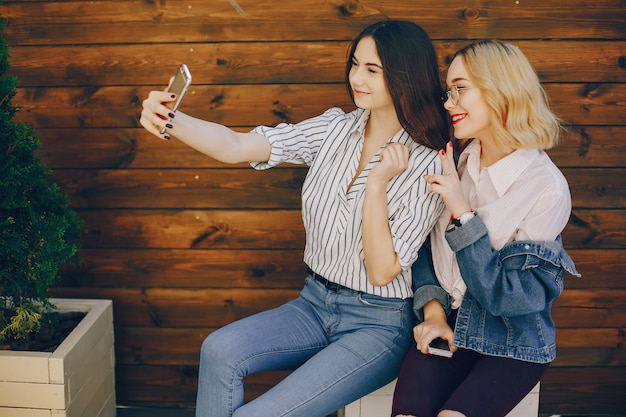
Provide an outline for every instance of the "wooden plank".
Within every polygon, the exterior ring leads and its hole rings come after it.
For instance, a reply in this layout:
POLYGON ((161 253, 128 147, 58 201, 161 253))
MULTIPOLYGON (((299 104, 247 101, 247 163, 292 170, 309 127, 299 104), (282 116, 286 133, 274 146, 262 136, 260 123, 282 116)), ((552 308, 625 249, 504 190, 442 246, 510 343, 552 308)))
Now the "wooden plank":
MULTIPOLYGON (((44 128, 37 130, 36 135, 43 144, 37 155, 52 169, 98 169, 141 168, 249 168, 249 164, 245 163, 233 165, 221 163, 194 150, 177 139, 165 141, 155 137, 142 128, 44 128), (88 145, 90 152, 84 152, 88 145)), ((626 136, 626 126, 571 126, 564 133, 560 144, 548 152, 555 163, 561 168, 588 167, 626 167, 626 161, 623 156, 626 152, 626 142, 620 139, 626 136)), ((248 131, 253 127, 236 127, 237 131, 248 131)), ((277 168, 291 167, 287 163, 277 168)))
POLYGON ((158 249, 151 250, 139 248, 137 249, 83 249, 80 253, 83 263, 79 265, 69 264, 62 271, 62 287, 116 287, 139 288, 153 287, 168 288, 274 288, 297 289, 302 286, 302 279, 306 274, 306 266, 303 262, 303 248, 291 250, 253 249, 254 250, 208 249, 180 250, 158 249))
MULTIPOLYGON (((90 377, 81 376, 83 383, 68 400, 66 411, 63 415, 67 417, 97 416, 102 410, 107 408, 108 403, 107 399, 114 396, 114 365, 110 359, 114 356, 113 349, 113 345, 110 345, 106 354, 97 358, 99 361, 90 361, 91 368, 87 368, 88 364, 84 364, 86 369, 82 370, 83 373, 90 373, 90 377)), ((115 410, 107 412, 110 417, 115 417, 115 410)))
MULTIPOLYGON (((169 76, 175 72, 180 62, 187 62, 193 75, 194 85, 253 84, 339 83, 343 82, 346 55, 349 45, 347 41, 335 42, 240 42, 227 44, 205 43, 196 45, 182 44, 168 46, 168 54, 177 59, 163 63, 162 50, 144 45, 60 46, 15 46, 11 48, 12 73, 18 76, 21 87, 79 86, 90 85, 106 86, 167 84, 169 76), (68 64, 67 56, 77 56, 68 64)), ((626 82, 626 73, 620 63, 626 52, 626 43, 618 41, 520 41, 514 42, 528 57, 543 82, 626 82)), ((447 66, 455 52, 469 41, 436 42, 443 80, 447 66)))
MULTIPOLYGON (((161 405, 165 404, 178 407, 195 407, 197 379, 198 367, 176 366, 165 366, 121 365, 116 368, 119 382, 117 388, 119 403, 130 404, 137 402, 146 405, 161 405)), ((245 380, 245 400, 250 401, 268 390, 289 373, 284 371, 276 372, 265 372, 249 376, 245 380)))
MULTIPOLYGON (((602 301, 595 304, 584 307, 568 306, 561 306, 558 299, 555 303, 553 310, 553 318, 558 328, 574 327, 591 328, 608 328, 625 327, 626 319, 626 314, 623 309, 617 305, 623 305, 626 300, 623 296, 620 300, 609 304, 602 301)), ((596 291, 584 290, 593 294, 596 291)))
POLYGON ((608 208, 621 209, 626 207, 626 170, 622 169, 612 169, 604 168, 600 169, 566 168, 562 170, 569 184, 572 200, 572 204, 574 208, 586 208, 590 209, 599 208, 603 209, 608 208))
MULTIPOLYGON (((43 145, 37 153, 44 163, 54 169, 106 169, 129 168, 250 168, 249 163, 233 164, 225 164, 217 161, 197 151, 177 140, 166 141, 155 137, 142 128, 87 128, 47 129, 37 129, 36 134, 43 145), (85 152, 87 145, 92 152, 85 152)), ((250 131, 252 127, 234 129, 238 131, 250 131)), ((290 167, 288 163, 276 168, 290 167)))
POLYGON ((626 374, 623 368, 554 368, 550 367, 541 382, 540 407, 540 413, 579 414, 599 414, 620 415, 626 408, 626 398, 623 394, 626 390, 626 374))
POLYGON ((556 367, 622 367, 626 366, 626 350, 623 345, 623 328, 557 328, 557 357, 551 366, 556 367))
MULTIPOLYGON (((200 328, 220 326, 255 313, 275 307, 297 297, 304 281, 304 275, 299 288, 289 289, 245 289, 223 289, 201 288, 197 289, 157 288, 144 289, 122 288, 56 288, 52 291, 55 296, 70 297, 100 297, 114 300, 116 307, 116 326, 156 326, 163 327, 200 328)), ((558 328, 626 328, 626 312, 623 308, 626 297, 626 290, 618 289, 598 289, 591 290, 587 289, 580 290, 566 289, 554 304, 553 315, 558 328)))
POLYGON ((623 210, 596 210, 574 209, 570 217, 570 220, 563 233, 563 237, 564 245, 569 248, 581 248, 596 249, 600 248, 609 249, 621 249, 625 248, 624 234, 626 233, 626 212, 623 210))
MULTIPOLYGON (((623 300, 626 300, 626 290, 618 289, 607 289, 597 288, 593 291, 583 290, 571 290, 565 289, 562 294, 555 303, 559 307, 568 307, 593 308, 600 305, 608 307, 618 307, 623 300)), ((624 321, 622 325, 626 325, 626 321, 624 321)), ((580 327, 585 327, 582 323, 580 327)), ((602 326, 592 326, 595 327, 604 327, 602 326)))
POLYGON ((626 367, 626 353, 623 348, 613 347, 596 347, 574 348, 560 348, 557 343, 557 356, 555 360, 550 366, 555 367, 626 367))
POLYGON ((626 159, 622 156, 626 154, 626 141, 620 139, 626 137, 626 126, 604 126, 600 127, 586 126, 570 126, 564 133, 561 141, 557 147, 547 152, 558 166, 562 168, 569 167, 621 167, 626 166, 626 159))
MULTIPOLYGON (((116 365, 175 365, 194 366, 198 365, 201 343, 215 328, 196 328, 192 329, 153 327, 119 326, 116 330, 116 365), (177 344, 162 343, 164 340, 176 340, 177 344)), ((623 330, 618 328, 558 328, 557 333, 557 359, 551 366, 561 367, 582 366, 598 367, 603 366, 626 366, 626 351, 622 344, 623 330)))
POLYGON ((52 417, 51 410, 23 408, 2 408, 2 417, 52 417))
POLYGON ((78 215, 86 221, 88 232, 83 241, 86 248, 142 248, 244 249, 259 248, 286 249, 290 250, 302 248, 305 240, 300 210, 257 210, 162 210, 112 210, 80 211, 78 215), (275 227, 280 224, 280 228, 275 227))
MULTIPOLYGON (((304 244, 304 234, 300 210, 179 210, 112 210, 78 211, 79 216, 85 220, 88 233, 83 239, 84 248, 123 248, 218 249, 263 249, 288 250, 301 249, 304 244), (280 229, 274 228, 275 224, 282 224, 280 229)), ((619 210, 599 210, 575 209, 563 234, 564 244, 569 249, 623 249, 626 218, 626 212, 619 210)))
POLYGON ((388 0, 382 3, 374 0, 362 0, 358 2, 321 2, 317 0, 302 0, 292 3, 277 3, 269 0, 239 1, 242 13, 226 2, 204 2, 200 0, 157 2, 134 1, 113 1, 76 2, 68 1, 23 2, 5 1, 0 13, 9 17, 9 30, 7 34, 10 41, 28 44, 70 43, 70 44, 199 42, 242 40, 317 39, 351 39, 367 24, 385 17, 411 19, 419 23, 435 38, 451 38, 514 37, 523 39, 542 38, 624 38, 624 6, 622 0, 598 1, 573 0, 567 4, 556 0, 541 2, 537 0, 503 4, 484 1, 471 1, 450 0, 445 3, 412 3, 401 0, 388 0))
POLYGON ((554 302, 553 313, 554 320, 558 328, 626 328, 626 311, 622 308, 626 299, 626 290, 620 289, 608 289, 596 288, 592 290, 588 289, 565 289, 560 297, 554 302))
POLYGON ((50 354, 49 352, 33 352, 25 351, 21 352, 0 350, 0 381, 13 382, 26 382, 49 383, 48 361, 50 354))
POLYGON ((53 291, 54 295, 61 297, 100 296, 114 301, 116 312, 116 326, 147 326, 193 328, 202 327, 207 325, 220 326, 261 311, 278 306, 297 297, 300 290, 280 289, 160 289, 128 289, 122 288, 106 289, 84 288, 58 288, 53 291))
MULTIPOLYGON (((195 86, 195 93, 187 96, 181 110, 193 116, 231 126, 246 126, 252 123, 274 125, 283 122, 295 122, 319 115, 330 106, 339 106, 348 111, 353 108, 342 84, 322 84, 314 85, 299 84, 289 85, 195 86)), ((105 87, 39 88, 19 88, 14 103, 23 107, 15 118, 32 124, 36 129, 45 128, 107 127, 111 128, 137 127, 141 109, 140 98, 146 97, 150 89, 161 89, 161 86, 129 87, 105 87)), ((613 125, 626 118, 626 83, 567 84, 546 84, 546 89, 552 100, 554 109, 568 124, 589 125, 613 125)))
MULTIPOLYGON (((54 176, 55 180, 68 195, 73 207, 77 209, 112 208, 163 208, 234 209, 239 208, 262 209, 299 209, 301 205, 300 191, 308 170, 304 168, 273 170, 258 172, 251 168, 241 169, 195 169, 129 170, 125 169, 109 170, 57 170, 54 176)), ((624 169, 573 169, 567 168, 562 170, 570 185, 573 206, 579 208, 626 208, 626 173, 624 169)))
POLYGON ((116 370, 116 382, 117 400, 119 404, 148 406, 195 407, 197 387, 198 367, 167 366, 117 365, 116 370))
POLYGON ((569 277, 565 282, 565 288, 570 289, 580 289, 611 288, 622 289, 626 288, 626 282, 623 278, 624 271, 626 267, 626 251, 621 249, 603 250, 590 250, 574 249, 567 251, 575 262, 577 270, 583 275, 581 279, 569 277))
POLYGON ((0 402, 8 407, 24 408, 65 409, 65 386, 61 384, 48 384, 24 382, 8 382, 0 381, 0 402))
POLYGON ((201 343, 215 328, 177 328, 122 326, 117 326, 116 331, 116 366, 127 365, 191 366, 197 366, 199 362, 201 343), (175 343, 164 343, 164 341, 175 341, 175 343))
MULTIPOLYGON (((51 383, 62 384, 66 383, 67 379, 77 371, 84 365, 85 357, 96 347, 103 342, 102 335, 111 334, 113 325, 112 304, 111 300, 98 300, 98 303, 90 303, 89 300, 82 300, 81 303, 91 304, 87 314, 63 342, 52 354, 49 362, 51 383)), ((62 300, 51 299, 50 301, 54 304, 61 302, 62 300)), ((108 340, 112 345, 112 339, 108 340)), ((68 303, 65 308, 69 308, 68 303)), ((103 340, 107 343, 107 338, 103 340)))
MULTIPOLYGON (((290 250, 254 249, 246 250, 232 249, 136 249, 82 249, 80 254, 84 261, 81 265, 68 264, 61 270, 62 276, 61 287, 118 287, 139 288, 150 287, 173 288, 300 288, 302 279, 306 274, 302 248, 290 250)), ((591 249, 567 249, 583 278, 577 278, 567 275, 564 287, 568 289, 626 288, 626 282, 623 278, 623 271, 626 266, 626 249, 599 250, 591 249)))
MULTIPOLYGON (((125 169, 109 170, 60 170, 55 173, 55 180, 69 196, 74 208, 210 208, 299 209, 301 205, 301 197, 300 193, 308 167, 303 168, 257 171, 249 167, 242 169, 199 169, 129 170, 125 169)), ((604 175, 599 181, 598 187, 607 183, 604 175)), ((613 200, 610 195, 606 199, 613 200)))

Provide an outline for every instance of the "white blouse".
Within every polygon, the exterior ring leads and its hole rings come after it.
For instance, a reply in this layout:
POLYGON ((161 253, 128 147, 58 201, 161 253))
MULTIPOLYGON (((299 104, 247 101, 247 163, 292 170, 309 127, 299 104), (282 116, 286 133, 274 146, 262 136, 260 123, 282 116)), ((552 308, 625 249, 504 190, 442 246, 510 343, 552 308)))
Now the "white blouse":
MULTIPOLYGON (((479 140, 473 140, 461 154, 459 159, 458 170, 462 188, 469 204, 487 227, 492 248, 499 250, 509 242, 522 240, 553 241, 562 231, 568 222, 571 210, 571 198, 568 184, 564 176, 545 152, 537 149, 525 150, 517 150, 487 168, 480 168, 481 145, 479 140)), ((436 274, 442 286, 453 298, 452 308, 456 308, 460 306, 466 287, 462 279, 455 256, 445 239, 445 231, 450 221, 450 212, 445 209, 432 233, 433 260, 436 274)))
POLYGON ((254 130, 269 139, 272 149, 269 162, 251 163, 255 169, 266 169, 284 162, 310 165, 302 190, 302 214, 306 237, 304 261, 313 271, 331 281, 356 290, 384 297, 407 298, 412 297, 411 282, 411 265, 417 259, 418 251, 435 224, 443 208, 442 198, 434 193, 429 193, 422 175, 443 172, 437 151, 415 143, 403 128, 387 142, 398 142, 410 147, 409 167, 390 181, 387 187, 388 217, 394 246, 404 270, 386 286, 375 286, 369 283, 363 255, 362 234, 362 211, 367 177, 372 168, 379 163, 380 153, 385 146, 374 156, 349 189, 349 185, 356 174, 363 145, 365 127, 370 113, 360 108, 347 114, 338 108, 331 108, 320 116, 295 124, 281 123, 275 127, 259 126, 254 130))

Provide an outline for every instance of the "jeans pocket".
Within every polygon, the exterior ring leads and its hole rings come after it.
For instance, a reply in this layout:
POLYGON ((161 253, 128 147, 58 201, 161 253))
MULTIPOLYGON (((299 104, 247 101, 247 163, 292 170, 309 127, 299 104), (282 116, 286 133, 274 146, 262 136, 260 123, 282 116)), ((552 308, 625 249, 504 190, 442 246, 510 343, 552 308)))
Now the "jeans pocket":
POLYGON ((388 310, 395 311, 402 311, 405 304, 405 300, 400 299, 396 298, 387 298, 369 294, 365 293, 359 293, 357 298, 359 302, 366 306, 388 310))

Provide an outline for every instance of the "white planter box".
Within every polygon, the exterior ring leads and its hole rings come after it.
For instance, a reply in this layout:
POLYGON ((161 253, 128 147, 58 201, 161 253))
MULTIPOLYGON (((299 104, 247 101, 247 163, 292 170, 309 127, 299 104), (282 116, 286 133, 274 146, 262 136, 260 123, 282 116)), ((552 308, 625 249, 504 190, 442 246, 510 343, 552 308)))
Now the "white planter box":
MULTIPOLYGON (((347 406, 339 413, 340 417, 374 417, 389 416, 391 412, 393 395, 396 382, 395 380, 387 385, 371 393, 352 403, 347 406)), ((506 417, 538 417, 540 382, 533 389, 506 417)))
POLYGON ((54 352, 34 352, 0 351, 0 417, 111 417, 116 415, 114 366, 115 362, 114 351, 113 316, 111 300, 63 299, 50 299, 59 311, 83 311, 88 313, 54 352))

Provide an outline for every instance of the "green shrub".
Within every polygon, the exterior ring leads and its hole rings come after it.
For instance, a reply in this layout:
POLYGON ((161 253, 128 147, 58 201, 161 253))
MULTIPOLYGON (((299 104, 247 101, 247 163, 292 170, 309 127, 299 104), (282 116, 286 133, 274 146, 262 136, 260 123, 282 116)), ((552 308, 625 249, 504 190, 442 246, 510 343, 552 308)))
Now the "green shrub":
MULTIPOLYGON (((53 307, 49 301, 49 288, 59 280, 59 266, 70 261, 79 262, 78 252, 83 222, 69 206, 67 197, 51 179, 51 170, 34 155, 40 145, 33 128, 25 123, 12 120, 19 109, 10 103, 16 92, 17 78, 9 75, 9 47, 0 36, 0 304, 0 342, 8 338, 19 338, 38 329, 41 311, 53 307)), ((0 34, 4 34, 4 22, 0 17, 0 34)))

